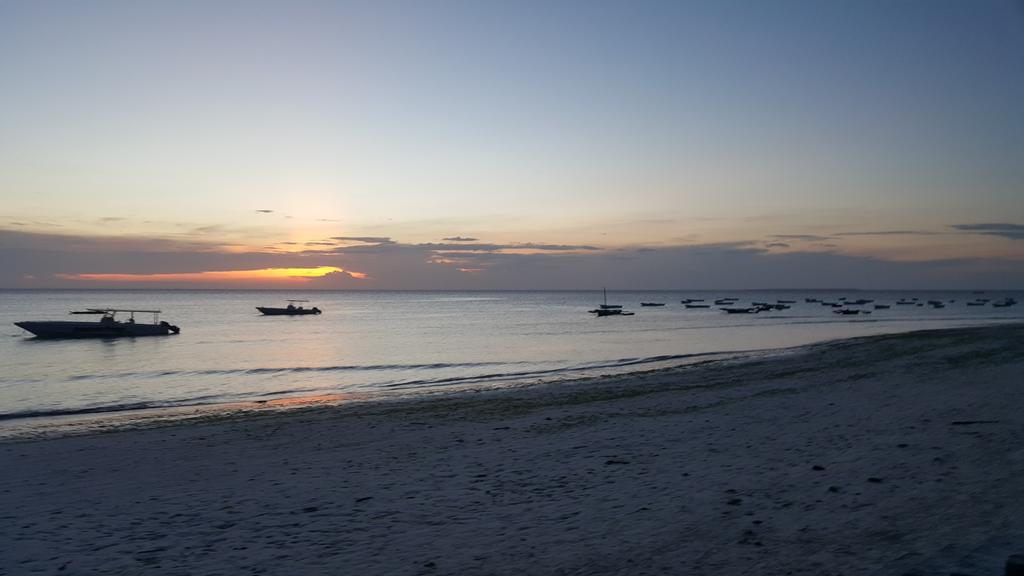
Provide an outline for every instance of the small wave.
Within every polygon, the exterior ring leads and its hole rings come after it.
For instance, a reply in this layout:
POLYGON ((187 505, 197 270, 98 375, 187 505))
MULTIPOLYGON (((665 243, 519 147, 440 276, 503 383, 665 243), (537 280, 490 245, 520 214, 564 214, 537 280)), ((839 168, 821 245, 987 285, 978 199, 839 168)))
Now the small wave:
MULTIPOLYGON (((570 366, 542 369, 496 372, 364 384, 355 388, 367 389, 392 390, 450 386, 454 385, 485 382, 498 382, 564 375, 577 375, 594 370, 603 370, 692 359, 702 357, 722 356, 722 352, 623 358, 611 361, 598 361, 570 366)), ((342 391, 332 387, 291 388, 234 395, 205 395, 156 401, 129 402, 79 407, 0 413, 0 421, 22 419, 71 416, 81 416, 134 411, 197 407, 238 402, 248 402, 261 398, 290 397, 342 391)), ((347 367, 311 367, 235 370, 205 371, 204 374, 282 373, 313 370, 352 369, 347 367)), ((405 369, 428 369, 530 364, 526 362, 501 363, 487 362, 483 363, 444 363, 405 365, 393 365, 405 369)), ((163 371, 150 373, 160 375, 196 374, 196 372, 163 371)), ((381 369, 394 368, 390 365, 357 367, 361 369, 381 369)))
POLYGON ((373 387, 392 388, 412 388, 441 385, 462 384, 478 382, 494 382, 510 380, 518 380, 556 375, 567 375, 583 373, 592 370, 623 368, 633 366, 678 361, 704 357, 720 356, 727 353, 719 352, 670 355, 662 355, 638 358, 627 358, 611 361, 600 361, 572 366, 538 370, 493 373, 461 376, 456 376, 432 379, 421 379, 373 385, 373 387))
POLYGON ((313 372, 377 371, 394 371, 433 370, 459 368, 468 368, 514 364, 529 364, 525 362, 483 362, 404 364, 354 365, 272 367, 192 370, 172 370, 137 372, 124 372, 100 374, 82 374, 70 376, 69 380, 75 381, 101 379, 128 378, 132 377, 153 378, 181 376, 257 375, 264 374, 268 375, 313 372))

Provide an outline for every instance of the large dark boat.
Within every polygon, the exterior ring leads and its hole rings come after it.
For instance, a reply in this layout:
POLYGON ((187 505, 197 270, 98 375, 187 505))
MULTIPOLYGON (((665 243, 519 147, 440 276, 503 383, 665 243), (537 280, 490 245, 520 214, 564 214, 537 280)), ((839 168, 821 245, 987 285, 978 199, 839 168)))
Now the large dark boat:
POLYGON ((15 325, 33 334, 39 338, 103 338, 149 336, 179 334, 180 328, 165 321, 159 321, 160 310, 146 310, 99 308, 92 308, 79 311, 71 311, 72 315, 101 315, 99 321, 31 321, 15 322, 15 325), (144 313, 153 314, 153 323, 135 322, 135 313, 144 313), (121 321, 116 318, 117 313, 129 314, 128 320, 121 321))
POLYGON ((285 307, 256 307, 258 311, 265 315, 286 315, 290 316, 299 315, 317 315, 323 313, 318 307, 304 308, 301 304, 309 301, 307 300, 286 300, 289 304, 285 307), (301 303, 297 307, 295 303, 301 303))

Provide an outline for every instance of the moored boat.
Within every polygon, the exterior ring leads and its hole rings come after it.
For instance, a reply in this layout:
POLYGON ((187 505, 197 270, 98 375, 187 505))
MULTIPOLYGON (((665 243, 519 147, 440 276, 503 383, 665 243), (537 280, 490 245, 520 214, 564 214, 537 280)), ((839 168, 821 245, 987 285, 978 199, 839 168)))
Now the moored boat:
POLYGON ((103 308, 94 308, 80 311, 71 311, 75 315, 101 315, 100 321, 29 321, 15 322, 15 325, 31 333, 39 338, 53 339, 60 338, 107 338, 168 335, 180 333, 180 328, 165 321, 159 321, 160 310, 146 310, 103 308), (144 313, 153 314, 153 323, 135 322, 135 313, 144 313), (129 314, 129 318, 123 322, 115 318, 118 313, 129 314))
POLYGON ((603 303, 598 308, 588 311, 591 313, 595 313, 598 317, 613 316, 629 316, 634 315, 634 313, 623 310, 621 305, 607 304, 607 290, 603 288, 603 303))
POLYGON ((719 309, 731 314, 742 314, 755 313, 759 312, 759 308, 752 308, 754 307, 746 308, 724 307, 719 309))

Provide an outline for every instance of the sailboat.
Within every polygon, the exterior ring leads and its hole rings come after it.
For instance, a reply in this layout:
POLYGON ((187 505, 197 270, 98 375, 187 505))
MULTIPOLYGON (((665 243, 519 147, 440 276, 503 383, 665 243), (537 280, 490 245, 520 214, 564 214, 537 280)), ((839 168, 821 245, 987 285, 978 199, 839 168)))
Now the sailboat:
POLYGON ((607 292, 606 288, 603 288, 603 303, 597 308, 588 312, 595 313, 598 317, 618 315, 627 316, 635 315, 633 314, 635 313, 622 310, 622 305, 611 305, 607 303, 607 292))

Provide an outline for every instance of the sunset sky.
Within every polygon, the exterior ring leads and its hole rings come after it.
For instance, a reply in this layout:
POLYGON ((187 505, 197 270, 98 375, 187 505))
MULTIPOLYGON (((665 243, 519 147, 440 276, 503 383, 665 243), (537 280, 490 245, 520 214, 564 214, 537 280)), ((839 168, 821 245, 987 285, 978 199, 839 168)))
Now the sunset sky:
POLYGON ((348 2, 68 2, 0 1, 0 288, 95 287, 269 287, 362 289, 737 288, 1024 288, 1024 3, 1009 1, 908 1, 509 2, 428 0, 348 2))

